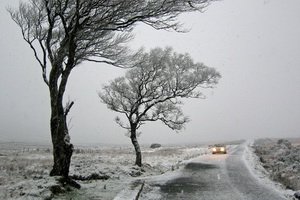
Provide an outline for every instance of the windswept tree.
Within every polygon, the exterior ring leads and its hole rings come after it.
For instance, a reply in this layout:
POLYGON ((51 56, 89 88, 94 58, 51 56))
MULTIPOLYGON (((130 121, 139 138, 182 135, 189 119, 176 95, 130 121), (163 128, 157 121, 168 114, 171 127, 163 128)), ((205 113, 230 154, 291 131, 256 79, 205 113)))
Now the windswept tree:
POLYGON ((63 176, 68 177, 70 163, 73 150, 73 146, 70 142, 69 132, 66 121, 67 116, 74 103, 71 101, 67 102, 63 101, 65 91, 69 77, 73 68, 85 61, 90 61, 100 63, 106 63, 114 66, 125 67, 135 65, 130 60, 126 46, 126 42, 131 38, 130 34, 135 24, 139 22, 146 24, 156 29, 182 31, 181 26, 178 20, 178 16, 183 12, 202 11, 212 0, 126 0, 29 0, 20 2, 18 9, 8 8, 12 18, 21 29, 22 37, 28 44, 33 51, 35 57, 41 68, 43 80, 49 89, 51 106, 51 116, 50 123, 53 148, 54 163, 50 175, 53 176, 63 176))
POLYGON ((203 93, 198 89, 211 88, 217 84, 221 76, 214 68, 208 67, 201 63, 195 63, 188 54, 181 54, 173 52, 171 48, 162 49, 156 48, 147 53, 142 53, 136 60, 137 66, 126 73, 124 77, 120 77, 115 79, 108 85, 103 86, 103 90, 99 95, 102 102, 106 104, 108 108, 114 111, 125 115, 129 123, 124 123, 118 116, 115 121, 123 128, 127 130, 129 134, 136 153, 136 159, 135 164, 142 167, 142 159, 141 150, 137 138, 137 131, 141 125, 148 121, 161 121, 170 128, 174 130, 181 130, 189 120, 183 113, 180 106, 183 104, 181 99, 186 98, 204 98, 203 93))

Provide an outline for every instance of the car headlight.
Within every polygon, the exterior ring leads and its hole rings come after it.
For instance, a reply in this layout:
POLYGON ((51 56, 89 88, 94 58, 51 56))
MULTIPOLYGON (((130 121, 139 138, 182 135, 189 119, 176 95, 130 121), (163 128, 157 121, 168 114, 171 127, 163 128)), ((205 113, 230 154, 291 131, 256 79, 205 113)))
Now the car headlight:
POLYGON ((216 148, 212 148, 212 151, 216 151, 216 148))
POLYGON ((225 151, 225 148, 223 147, 220 148, 221 151, 225 151))

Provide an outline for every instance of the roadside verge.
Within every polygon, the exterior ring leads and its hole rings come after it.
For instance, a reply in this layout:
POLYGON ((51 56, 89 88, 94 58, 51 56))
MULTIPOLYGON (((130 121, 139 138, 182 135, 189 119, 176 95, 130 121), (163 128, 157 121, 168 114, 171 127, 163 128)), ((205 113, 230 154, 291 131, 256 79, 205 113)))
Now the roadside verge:
POLYGON ((138 200, 141 193, 143 189, 144 185, 144 181, 138 180, 132 182, 119 193, 114 199, 115 200, 138 200))

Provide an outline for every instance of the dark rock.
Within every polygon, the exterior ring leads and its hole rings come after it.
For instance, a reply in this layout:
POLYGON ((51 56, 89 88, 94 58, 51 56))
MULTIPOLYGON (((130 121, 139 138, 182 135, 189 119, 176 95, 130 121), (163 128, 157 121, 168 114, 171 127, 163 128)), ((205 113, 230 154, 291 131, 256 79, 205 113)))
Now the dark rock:
POLYGON ((155 143, 154 143, 150 145, 150 148, 157 148, 161 147, 161 144, 155 143))
POLYGON ((294 196, 296 199, 300 199, 300 191, 299 191, 295 193, 294 196))

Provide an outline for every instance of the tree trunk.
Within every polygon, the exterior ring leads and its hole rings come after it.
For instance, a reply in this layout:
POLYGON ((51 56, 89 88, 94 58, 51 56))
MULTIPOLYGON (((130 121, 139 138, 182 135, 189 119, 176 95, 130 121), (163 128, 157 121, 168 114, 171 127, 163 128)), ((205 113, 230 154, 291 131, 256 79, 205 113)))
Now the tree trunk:
POLYGON ((136 133, 136 129, 135 127, 131 127, 131 136, 130 136, 132 144, 133 144, 136 154, 136 158, 135 165, 138 165, 140 168, 142 165, 142 157, 141 150, 139 144, 137 140, 136 133))
POLYGON ((64 116, 55 116, 51 117, 51 132, 53 148, 53 155, 54 161, 53 168, 50 173, 50 176, 61 176, 68 177, 70 164, 71 162, 71 158, 73 151, 73 146, 69 141, 68 128, 67 130, 66 123, 65 119, 66 120, 64 116))
POLYGON ((50 124, 51 128, 51 132, 53 148, 53 155, 54 161, 53 168, 50 173, 50 176, 61 176, 68 177, 69 173, 69 169, 71 161, 71 157, 73 152, 73 146, 70 142, 70 139, 67 126, 66 117, 63 109, 62 102, 60 102, 60 105, 56 105, 56 107, 52 108, 51 120, 50 124))
POLYGON ((65 40, 67 46, 64 46, 59 50, 58 55, 59 55, 56 59, 52 61, 52 68, 49 75, 49 88, 51 104, 51 118, 50 123, 51 129, 51 133, 53 148, 53 152, 54 162, 53 167, 50 173, 50 176, 61 176, 68 177, 70 164, 73 151, 73 146, 70 142, 70 138, 67 125, 67 115, 73 103, 65 108, 63 106, 63 98, 69 76, 74 66, 74 61, 76 46, 74 42, 74 36, 65 40), (63 68, 64 59, 67 58, 67 64, 63 68), (68 56, 67 56, 65 52, 68 52, 68 56))
POLYGON ((69 169, 71 161, 71 157, 73 152, 73 146, 70 142, 70 137, 68 132, 67 121, 67 112, 68 112, 70 108, 66 108, 68 111, 66 112, 63 106, 63 96, 67 81, 68 75, 66 72, 64 77, 63 75, 59 89, 57 85, 59 74, 57 70, 60 67, 56 67, 51 71, 50 76, 49 88, 51 104, 51 114, 50 125, 51 133, 53 148, 53 154, 54 162, 53 167, 50 173, 50 176, 61 176, 68 177, 69 173, 69 169))

